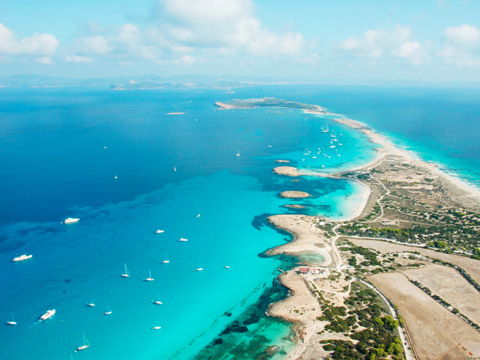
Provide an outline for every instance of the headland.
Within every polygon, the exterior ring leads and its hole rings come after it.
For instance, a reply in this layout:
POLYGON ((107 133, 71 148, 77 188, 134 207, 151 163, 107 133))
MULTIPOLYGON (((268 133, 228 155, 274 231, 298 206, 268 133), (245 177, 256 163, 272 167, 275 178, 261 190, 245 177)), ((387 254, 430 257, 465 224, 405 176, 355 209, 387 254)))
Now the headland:
MULTIPOLYGON (((332 120, 366 135, 376 147, 376 156, 369 163, 337 173, 306 170, 292 166, 277 166, 272 170, 280 176, 296 177, 313 175, 359 182, 367 189, 365 201, 358 204, 351 217, 336 221, 315 216, 285 214, 271 216, 269 220, 275 226, 292 234, 292 241, 269 251, 269 255, 287 254, 297 256, 305 264, 282 273, 280 280, 290 291, 289 297, 270 306, 268 314, 292 322, 297 336, 297 346, 285 358, 298 360, 335 358, 340 359, 369 358, 420 359, 463 359, 480 356, 480 308, 468 305, 480 302, 480 236, 480 190, 441 170, 436 164, 423 161, 413 152, 397 147, 386 137, 358 121, 339 116, 332 120), (469 301, 462 300, 467 293, 469 301)), ((260 106, 290 107, 291 102, 269 98, 217 103, 221 109, 254 108, 260 106)), ((292 107, 321 116, 328 114, 325 109, 319 106, 294 103, 292 107)))

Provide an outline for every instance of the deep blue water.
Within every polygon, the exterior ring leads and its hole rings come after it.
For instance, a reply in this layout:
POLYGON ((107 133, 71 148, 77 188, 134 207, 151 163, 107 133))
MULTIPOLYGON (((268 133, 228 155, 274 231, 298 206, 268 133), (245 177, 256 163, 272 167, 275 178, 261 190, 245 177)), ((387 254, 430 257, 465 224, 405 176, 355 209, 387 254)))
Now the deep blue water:
MULTIPOLYGON (((280 259, 258 256, 266 250, 289 239, 266 224, 268 214, 294 212, 282 205, 296 203, 308 206, 299 212, 340 218, 354 208, 358 185, 345 181, 307 177, 295 182, 271 173, 277 159, 288 159, 302 168, 333 170, 369 160, 374 151, 364 136, 321 118, 286 109, 217 111, 213 101, 264 96, 272 96, 326 106, 330 110, 357 119, 388 135, 398 143, 415 150, 425 159, 437 161, 475 183, 480 180, 480 98, 478 89, 387 88, 332 86, 264 86, 238 89, 234 95, 215 90, 140 91, 118 92, 94 89, 0 89, 0 320, 7 320, 13 311, 18 327, 0 326, 0 359, 33 359, 190 359, 263 295, 283 264, 280 259), (284 190, 306 190, 314 196, 305 200, 284 200, 277 195, 284 190), (320 130, 327 122, 342 144, 331 149, 331 138, 320 130), (49 308, 57 308, 57 316, 43 324, 35 319, 49 308), (93 346, 82 354, 71 352, 81 344, 83 333, 93 346), (34 254, 34 259, 21 263, 9 262, 12 257, 25 252, 34 254), (70 216, 82 218, 78 224, 67 226, 59 222, 70 216), (126 262, 132 275, 128 280, 119 277, 126 262), (156 280, 150 284, 143 281, 150 269, 156 280), (170 111, 185 111, 185 116, 165 116, 170 111), (165 302, 160 307, 151 304, 156 298, 165 302), (160 236, 153 233, 158 227, 167 231, 160 236), (86 308, 86 302, 96 302, 97 308, 86 308), (189 243, 178 242, 179 237, 189 238, 189 243), (101 315, 109 308, 114 312, 109 316, 101 315), (155 325, 162 325, 161 331, 150 330, 155 325), (160 264, 167 257, 171 264, 160 264), (204 266, 205 272, 193 271, 204 266)), ((249 342, 249 334, 257 332, 267 339, 263 346, 279 343, 288 348, 288 325, 265 317, 236 339, 249 342)))
MULTIPOLYGON (((306 147, 326 154, 320 163, 331 169, 368 160, 374 153, 364 137, 339 125, 330 124, 331 130, 340 136, 343 146, 333 149, 321 130, 327 120, 288 109, 270 109, 218 111, 212 103, 232 97, 220 91, 143 91, 121 92, 87 89, 50 89, 16 90, 2 89, 0 108, 0 169, 1 173, 0 242, 0 316, 7 321, 13 311, 18 326, 0 326, 0 358, 5 359, 143 359, 190 359, 251 305, 270 287, 282 263, 280 259, 260 256, 264 251, 287 241, 288 237, 267 225, 266 218, 269 214, 295 212, 282 205, 296 203, 308 206, 301 212, 338 218, 345 216, 355 207, 359 185, 350 182, 308 177, 295 182, 271 173, 277 158, 289 159, 306 167, 319 165, 319 159, 308 158, 302 161, 306 147), (305 200, 285 200, 278 195, 282 190, 306 190, 314 196, 305 200), (36 322, 37 317, 51 307, 57 310, 55 317, 44 323, 36 322), (13 264, 10 258, 23 253, 33 253, 33 260, 13 264), (84 334, 92 347, 81 353, 72 353, 81 343, 84 334), (80 217, 80 223, 67 225, 60 222, 67 217, 80 217), (132 275, 127 280, 119 277, 126 262, 132 275), (156 280, 150 283, 142 281, 150 271, 156 280), (187 112, 181 116, 166 116, 171 111, 187 112), (161 236, 153 233, 159 228, 166 230, 161 236), (158 306, 151 303, 158 299, 165 304, 158 306), (179 237, 189 238, 189 242, 178 242, 179 237), (159 332, 151 330, 156 325, 163 327, 159 332), (107 310, 114 311, 109 317, 102 314, 107 310), (95 308, 85 307, 90 302, 97 304, 95 308)), ((263 346, 279 343, 290 331, 288 325, 273 319, 264 319, 249 326, 249 333, 238 336, 245 338, 256 331, 266 339, 263 346)))
POLYGON ((480 187, 480 88, 386 87, 372 86, 306 85, 295 87, 294 92, 290 86, 267 86, 255 89, 257 96, 266 96, 287 97, 293 92, 297 101, 322 105, 329 110, 363 122, 388 136, 401 146, 413 150, 426 160, 436 162, 442 165, 448 170, 475 184, 480 187))

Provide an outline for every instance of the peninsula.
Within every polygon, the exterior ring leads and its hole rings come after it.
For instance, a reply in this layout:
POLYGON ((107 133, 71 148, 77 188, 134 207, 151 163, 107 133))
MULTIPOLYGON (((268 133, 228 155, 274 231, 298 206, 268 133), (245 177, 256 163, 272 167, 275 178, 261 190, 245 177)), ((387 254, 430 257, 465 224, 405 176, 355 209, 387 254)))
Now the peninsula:
MULTIPOLYGON (((290 290, 290 297, 270 305, 269 314, 292 322, 297 336, 297 346, 286 356, 288 360, 331 359, 466 359, 480 356, 480 198, 479 190, 440 170, 437 165, 421 160, 413 153, 395 146, 387 138, 360 122, 340 116, 332 120, 362 133, 378 146, 375 159, 360 167, 339 173, 314 173, 292 166, 279 166, 272 169, 277 175, 294 177, 317 175, 360 182, 370 189, 368 200, 358 209, 357 216, 339 221, 314 216, 285 214, 272 216, 268 219, 275 226, 293 235, 293 241, 269 251, 270 255, 286 254, 298 257, 303 264, 280 274, 280 282, 290 290)), ((292 107, 320 115, 328 114, 323 107, 269 98, 215 104, 223 109, 252 108, 260 106, 292 107)))

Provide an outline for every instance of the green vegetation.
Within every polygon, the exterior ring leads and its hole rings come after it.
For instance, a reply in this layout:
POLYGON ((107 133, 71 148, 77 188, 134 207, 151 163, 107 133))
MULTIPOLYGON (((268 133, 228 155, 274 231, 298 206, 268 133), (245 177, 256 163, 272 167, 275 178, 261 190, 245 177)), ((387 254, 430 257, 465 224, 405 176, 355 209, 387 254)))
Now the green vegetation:
POLYGON ((332 306, 328 304, 322 307, 323 313, 319 320, 330 322, 325 328, 328 332, 339 332, 349 336, 350 340, 326 340, 321 342, 325 350, 331 352, 330 359, 356 359, 363 360, 387 358, 392 359, 404 359, 403 347, 397 333, 398 321, 386 313, 381 301, 375 292, 358 282, 354 282, 351 289, 351 293, 344 306, 332 306))
MULTIPOLYGON (((354 236, 389 239, 405 243, 422 244, 444 252, 462 251, 480 260, 480 213, 475 210, 468 209, 451 198, 446 196, 449 192, 441 181, 432 178, 430 174, 423 169, 407 164, 389 162, 381 165, 370 171, 370 177, 361 178, 382 195, 367 216, 360 220, 348 222, 337 229, 339 233, 348 236, 354 236), (377 219, 381 212, 383 208, 383 216, 377 219)), ((348 175, 359 179, 361 174, 348 175)))

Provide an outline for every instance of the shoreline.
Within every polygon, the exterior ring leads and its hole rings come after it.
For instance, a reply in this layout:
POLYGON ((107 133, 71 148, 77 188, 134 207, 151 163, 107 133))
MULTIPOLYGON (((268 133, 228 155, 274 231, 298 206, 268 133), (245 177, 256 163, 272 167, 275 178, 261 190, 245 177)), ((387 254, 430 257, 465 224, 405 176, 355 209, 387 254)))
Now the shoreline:
MULTIPOLYGON (((354 172, 366 172, 372 170, 385 160, 387 156, 399 157, 405 162, 424 169, 431 174, 437 177, 445 186, 453 199, 457 199, 477 207, 480 200, 480 189, 461 178, 448 173, 441 168, 439 164, 423 160, 414 151, 401 148, 394 144, 388 137, 377 132, 361 122, 346 118, 335 118, 331 120, 344 125, 365 135, 371 143, 379 146, 374 149, 376 153, 373 159, 366 163, 343 171, 327 173, 318 173, 310 171, 304 171, 292 166, 277 166, 272 171, 279 175, 294 177, 305 176, 315 176, 340 179, 347 179, 355 182, 366 188, 368 193, 366 200, 357 205, 353 215, 340 220, 328 219, 331 223, 337 223, 349 221, 366 216, 372 209, 378 198, 378 191, 362 180, 349 178, 345 175, 354 172)), ((274 215, 269 218, 270 222, 275 226, 291 234, 293 238, 290 242, 270 250, 266 253, 273 255, 284 254, 293 256, 301 254, 319 254, 325 259, 320 266, 326 268, 337 268, 342 266, 342 260, 335 244, 338 237, 330 241, 319 228, 311 229, 305 215, 274 215), (317 247, 318 243, 323 243, 323 248, 317 247)), ((312 337, 318 330, 319 325, 310 319, 306 319, 298 316, 292 316, 292 304, 301 304, 305 297, 301 295, 303 289, 308 289, 301 278, 294 280, 286 274, 294 274, 298 268, 295 268, 280 276, 279 280, 289 291, 289 296, 285 299, 270 306, 268 314, 293 323, 292 327, 297 337, 297 346, 286 355, 286 360, 298 360, 307 350, 308 339, 312 337)), ((310 218, 319 219, 318 215, 310 218)))
MULTIPOLYGON (((345 274, 350 265, 345 264, 336 243, 342 236, 337 230, 341 225, 368 215, 383 196, 376 183, 386 188, 375 176, 375 168, 383 168, 399 164, 408 168, 417 168, 419 172, 427 172, 429 182, 432 178, 442 187, 444 196, 448 196, 454 206, 471 207, 480 210, 480 189, 460 177, 450 174, 438 164, 423 160, 415 151, 395 145, 387 136, 377 132, 362 122, 347 118, 340 114, 329 113, 319 106, 303 104, 302 112, 314 115, 335 115, 329 119, 363 134, 374 147, 375 154, 372 159, 364 163, 329 172, 322 169, 317 172, 290 166, 289 160, 277 161, 277 166, 271 170, 276 174, 293 178, 301 176, 315 176, 352 181, 360 186, 360 201, 354 201, 353 211, 345 217, 337 219, 297 214, 282 214, 270 216, 268 220, 275 227, 289 233, 292 238, 289 242, 267 250, 266 254, 270 256, 283 254, 300 258, 306 262, 307 273, 304 272, 305 266, 296 266, 278 276, 278 281, 290 291, 286 298, 270 304, 266 314, 283 320, 290 323, 295 334, 295 346, 285 355, 285 360, 298 360, 311 357, 312 352, 319 358, 328 357, 330 353, 318 345, 320 340, 331 339, 348 339, 343 333, 324 334, 326 323, 318 319, 323 313, 321 303, 322 294, 334 298, 333 303, 340 307, 350 291, 352 282, 359 280, 354 278, 348 281, 345 274), (331 275, 334 279, 327 288, 317 287, 313 279, 327 279, 331 275), (337 284, 337 279, 341 279, 342 288, 334 289, 331 284, 337 284), (361 175, 367 176, 364 180, 361 175), (309 268, 313 270, 310 275, 309 268)), ((407 360, 413 359, 408 347, 412 345, 411 339, 402 346, 407 360)), ((222 103, 220 108, 227 109, 238 108, 236 103, 222 103)), ((263 106, 279 107, 274 104, 263 104, 263 106)), ((399 329, 399 337, 403 334, 404 330, 399 329)), ((243 105, 249 101, 238 101, 243 105)), ((257 106, 245 107, 251 109, 257 106)))

